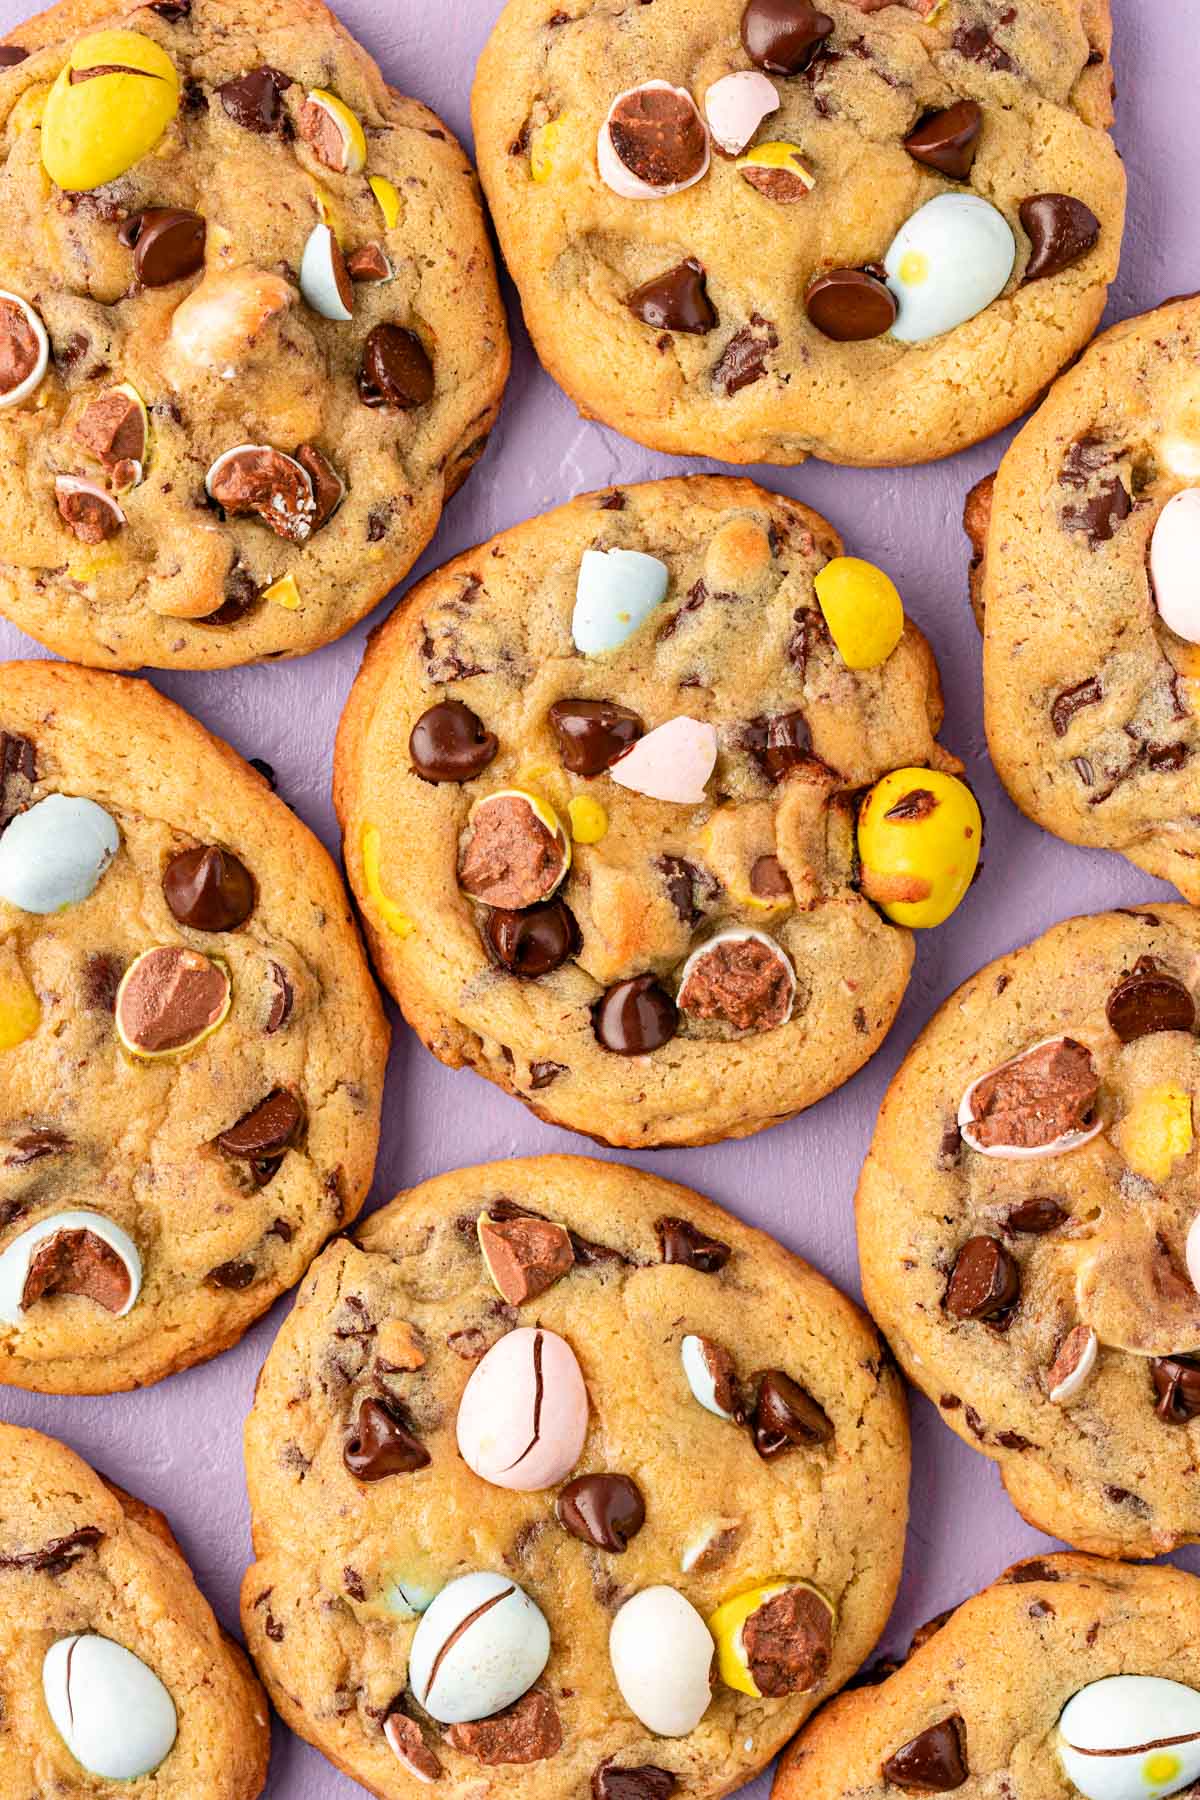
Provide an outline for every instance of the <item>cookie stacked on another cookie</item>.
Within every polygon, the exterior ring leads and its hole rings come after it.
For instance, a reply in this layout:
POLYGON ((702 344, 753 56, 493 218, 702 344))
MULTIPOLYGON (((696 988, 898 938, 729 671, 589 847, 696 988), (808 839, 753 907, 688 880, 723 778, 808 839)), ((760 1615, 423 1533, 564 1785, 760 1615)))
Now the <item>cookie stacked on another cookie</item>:
POLYGON ((310 650, 344 633, 407 572, 433 534, 444 505, 479 456, 496 416, 508 368, 507 332, 477 190, 465 156, 434 114, 388 87, 374 63, 318 0, 154 0, 115 14, 100 0, 68 0, 13 32, 0 62, 0 611, 57 652, 100 667, 221 667, 310 650))
POLYGON ((1107 132, 1112 121, 1109 0, 1025 0, 1015 8, 976 0, 660 0, 638 7, 509 0, 480 62, 473 103, 481 173, 539 355, 581 409, 656 449, 747 462, 798 463, 810 455, 858 465, 926 462, 962 449, 1016 418, 1093 333, 1118 266, 1124 217, 1124 174, 1107 132))
POLYGON ((243 1585, 243 1621, 254 1657, 286 1722, 375 1794, 405 1800, 430 1783, 440 1795, 625 1800, 632 1795, 718 1800, 761 1770, 803 1719, 856 1670, 884 1626, 901 1568, 908 1473, 907 1425, 898 1380, 870 1323, 813 1270, 689 1190, 616 1165, 558 1156, 462 1170, 413 1189, 320 1257, 267 1360, 246 1432, 256 1560, 243 1585))
POLYGON ((63 1445, 34 1432, 0 1423, 0 1698, 4 1728, 2 1785, 5 1794, 116 1792, 176 1800, 255 1800, 266 1780, 270 1735, 267 1702, 241 1650, 220 1631, 162 1515, 106 1482, 63 1445))
POLYGON ((51 1392, 106 1392, 145 1384, 229 1346, 303 1273, 326 1238, 356 1215, 370 1183, 378 1134, 388 1034, 340 882, 324 850, 254 770, 146 684, 41 661, 0 668, 0 1382, 51 1392))

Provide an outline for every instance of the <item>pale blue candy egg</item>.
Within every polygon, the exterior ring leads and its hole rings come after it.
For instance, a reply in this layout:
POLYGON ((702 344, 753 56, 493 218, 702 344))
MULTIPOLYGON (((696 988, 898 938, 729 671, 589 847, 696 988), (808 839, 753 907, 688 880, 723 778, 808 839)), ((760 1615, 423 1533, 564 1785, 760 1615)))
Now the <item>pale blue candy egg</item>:
POLYGON ((596 655, 618 649, 665 599, 669 583, 669 570, 659 559, 641 552, 616 549, 605 551, 586 550, 581 561, 571 633, 577 649, 585 655, 596 655))
POLYGON ((889 283, 900 309, 891 334, 901 342, 920 343, 951 331, 979 314, 1005 290, 1016 260, 1016 241, 1007 220, 994 206, 975 194, 945 193, 927 202, 902 225, 884 259, 889 283))
POLYGON ((89 898, 119 848, 121 834, 109 813, 89 799, 54 793, 13 818, 0 840, 0 897, 24 911, 45 916, 89 898))

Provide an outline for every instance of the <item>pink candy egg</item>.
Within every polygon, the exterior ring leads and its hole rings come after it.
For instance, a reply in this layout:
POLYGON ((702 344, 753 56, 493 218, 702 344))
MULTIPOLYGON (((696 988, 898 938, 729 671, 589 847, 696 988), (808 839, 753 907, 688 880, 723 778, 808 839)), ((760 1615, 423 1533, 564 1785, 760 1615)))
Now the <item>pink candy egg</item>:
POLYGON ((588 1393, 573 1349, 556 1334, 536 1328, 520 1328, 506 1335, 486 1354, 468 1381, 458 1411, 457 1436, 461 1457, 480 1478, 498 1487, 524 1492, 547 1489, 560 1483, 579 1462, 588 1424, 588 1393))
POLYGON ((765 118, 780 107, 780 96, 773 83, 759 71, 740 71, 721 78, 710 87, 705 96, 705 113, 713 140, 729 155, 740 155, 748 146, 765 118))
POLYGON ((1157 607, 1164 622, 1177 636, 1191 643, 1200 643, 1200 488, 1189 488, 1178 493, 1167 503, 1159 518, 1152 538, 1150 566, 1157 607))
POLYGON ((718 749, 717 733, 713 726, 682 715, 647 733, 613 764, 608 773, 621 786, 656 800, 686 805, 700 805, 705 799, 705 788, 715 766, 718 749))

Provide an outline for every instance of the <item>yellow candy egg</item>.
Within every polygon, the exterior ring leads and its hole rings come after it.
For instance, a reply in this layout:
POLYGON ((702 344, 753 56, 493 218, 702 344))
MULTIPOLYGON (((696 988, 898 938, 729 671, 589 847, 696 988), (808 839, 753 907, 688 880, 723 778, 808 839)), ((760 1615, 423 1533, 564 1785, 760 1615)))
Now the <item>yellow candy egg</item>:
POLYGON ((803 199, 815 186, 815 178, 805 163, 798 146, 782 141, 769 141, 755 146, 737 161, 735 166, 744 179, 759 192, 779 204, 788 205, 803 199))
POLYGON ((363 831, 361 848, 364 878, 368 893, 387 929, 403 939, 415 931, 415 924, 385 892, 381 877, 381 835, 378 828, 368 825, 363 831))
POLYGON ((899 592, 885 572, 869 562, 855 557, 838 557, 827 563, 813 580, 819 605, 837 650, 848 668, 859 670, 875 667, 885 662, 899 644, 904 630, 904 612, 899 592))
POLYGON ((176 115, 180 96, 179 76, 169 56, 155 41, 129 30, 107 30, 79 40, 48 95, 42 123, 42 157, 47 173, 60 188, 72 191, 92 190, 117 178, 153 150, 176 115))
POLYGON ((569 802, 568 807, 572 836, 575 842, 586 845, 600 842, 608 831, 608 814, 600 802, 589 796, 578 796, 569 802))
POLYGON ((922 768, 904 768, 887 775, 869 792, 858 819, 858 845, 862 868, 862 890, 892 922, 914 929, 927 929, 943 923, 962 901, 974 878, 978 866, 982 837, 982 817, 974 796, 964 782, 941 772, 922 768))
POLYGON ((398 191, 391 181, 381 176, 370 176, 369 184, 382 213, 386 229, 390 230, 394 229, 400 217, 401 199, 398 191))
POLYGON ((1129 1169, 1148 1180, 1158 1183, 1166 1180, 1177 1160, 1189 1153, 1193 1146, 1192 1095, 1174 1083, 1165 1083, 1146 1090, 1136 1098, 1114 1133, 1116 1143, 1129 1169))
POLYGON ((554 162, 556 154, 561 148, 567 120, 564 115, 535 129, 530 139, 530 170, 533 181, 540 185, 548 184, 555 173, 554 162))
POLYGON ((354 174, 363 171, 367 157, 367 145, 362 125, 352 110, 337 96, 326 90, 312 89, 307 96, 307 104, 324 115, 334 128, 340 149, 331 156, 325 148, 323 140, 318 140, 323 147, 317 152, 322 160, 342 173, 354 174))
POLYGON ((779 1595, 795 1589, 803 1589, 815 1596, 832 1616, 834 1609, 809 1582, 780 1580, 754 1588, 732 1598, 717 1608, 708 1621, 708 1628, 716 1644, 719 1676, 726 1686, 759 1700, 763 1696, 751 1672, 743 1635, 746 1624, 763 1606, 779 1595))
POLYGON ((40 1025, 41 1009, 37 996, 23 972, 13 959, 0 962, 0 1052, 11 1050, 32 1037, 40 1025))

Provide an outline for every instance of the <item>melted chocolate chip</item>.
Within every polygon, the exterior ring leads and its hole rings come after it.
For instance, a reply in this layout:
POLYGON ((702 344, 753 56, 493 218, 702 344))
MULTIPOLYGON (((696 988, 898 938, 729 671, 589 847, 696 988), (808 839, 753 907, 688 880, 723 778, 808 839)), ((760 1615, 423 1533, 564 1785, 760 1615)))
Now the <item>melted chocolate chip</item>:
POLYGON ((1066 1222, 1071 1214, 1051 1198, 1033 1198, 1010 1209, 1005 1222, 1006 1231, 1016 1234, 1043 1235, 1058 1229, 1066 1222))
POLYGON ((805 297, 806 310, 811 321, 821 333, 835 342, 867 341, 890 331, 897 317, 898 303, 887 284, 869 271, 850 268, 837 268, 819 275, 808 287, 805 297))
POLYGON ((715 898, 719 890, 718 884, 710 874, 685 858, 664 854, 656 860, 655 866, 663 876, 671 903, 681 922, 690 927, 695 926, 705 915, 704 904, 715 898))
POLYGON ((200 214, 185 209, 159 208, 135 213, 125 220, 117 234, 122 245, 133 250, 134 275, 142 288, 159 288, 191 276, 204 267, 207 226, 200 214))
POLYGON ((741 20, 741 37, 748 56, 758 67, 774 74, 795 75, 807 67, 821 44, 834 30, 834 19, 805 0, 749 0, 741 20))
POLYGON ((0 69, 16 66, 27 59, 30 53, 27 49, 14 45, 0 45, 0 69))
POLYGON ((1055 275, 1079 260, 1093 248, 1099 239, 1101 227, 1096 215, 1079 199, 1060 193, 1047 193, 1028 198, 1021 202, 1018 213, 1032 247, 1024 278, 1027 282, 1055 275))
POLYGON ((705 1234, 687 1220, 671 1216, 663 1216, 656 1221, 655 1228, 659 1244, 661 1260, 665 1265, 677 1264, 708 1274, 715 1274, 725 1267, 732 1253, 730 1246, 705 1234))
POLYGON ((398 1474, 412 1473, 427 1466, 432 1462, 428 1451, 397 1416, 395 1411, 381 1400, 369 1398, 361 1401, 354 1433, 344 1446, 343 1461, 350 1474, 360 1481, 373 1482, 398 1474))
POLYGON ((593 1009, 593 1030, 601 1047, 615 1054, 630 1056, 647 1054, 662 1047, 674 1037, 678 1028, 679 1016, 673 999, 658 983, 653 975, 646 974, 629 979, 611 987, 593 1009))
POLYGON ((19 734, 0 733, 0 832, 28 802, 37 779, 36 755, 33 743, 19 734))
POLYGON ((594 1771, 591 1784, 592 1800, 670 1800, 678 1791, 678 1780, 673 1774, 654 1765, 644 1765, 628 1768, 619 1768, 605 1762, 594 1771))
POLYGON ((720 320, 707 292, 705 269, 695 258, 688 258, 663 274, 650 280, 630 294, 626 304, 635 317, 654 330, 703 335, 715 329, 720 320))
POLYGON ((234 1260, 212 1269, 206 1279, 213 1285, 226 1291, 244 1291, 254 1283, 257 1271, 253 1262, 234 1260))
POLYGON ((433 399, 435 384, 433 365, 419 337, 412 331, 392 323, 381 323, 372 329, 366 341, 358 381, 360 399, 370 407, 393 407, 402 411, 411 411, 428 404, 433 399))
POLYGON ((103 1540, 105 1534, 98 1527, 84 1526, 69 1534, 52 1540, 32 1551, 0 1554, 0 1569, 24 1569, 57 1577, 67 1571, 88 1552, 95 1549, 103 1540))
POLYGON ((790 1449, 814 1447, 831 1441, 834 1435, 833 1426, 824 1411, 806 1391, 781 1370, 766 1372, 761 1381, 751 1422, 751 1429, 755 1447, 761 1457, 768 1460, 790 1449))
POLYGON ((1014 1258, 999 1240, 986 1236, 977 1236, 968 1240, 959 1252, 947 1289, 945 1303, 947 1311, 960 1320, 995 1320, 1002 1317, 1015 1306, 1020 1294, 1020 1270, 1014 1258))
POLYGON ((1125 977, 1111 992, 1106 1003, 1106 1014, 1110 1027, 1123 1044, 1159 1032, 1195 1032, 1196 1010, 1194 999, 1186 986, 1172 975, 1159 969, 1151 960, 1142 958, 1131 974, 1125 977))
POLYGON ((1059 476, 1059 485, 1080 491, 1081 499, 1062 508, 1063 529, 1084 533, 1091 547, 1112 540, 1117 525, 1132 511, 1132 499, 1119 476, 1111 466, 1115 460, 1114 451, 1099 438, 1088 436, 1069 446, 1059 476))
POLYGON ((763 773, 773 784, 778 782, 793 768, 801 766, 812 759, 812 735, 803 712, 794 711, 770 717, 761 717, 751 721, 743 733, 742 742, 758 763, 763 773))
POLYGON ((961 25, 953 33, 952 47, 965 57, 978 62, 995 72, 1009 72, 1015 69, 1015 63, 1006 51, 998 44, 984 25, 971 26, 961 25))
POLYGON ((278 1155, 293 1143, 303 1124, 305 1115, 303 1105, 295 1095, 286 1089, 277 1089, 235 1124, 217 1137, 216 1142, 228 1155, 239 1159, 254 1160, 278 1155))
POLYGON ((954 1715, 927 1729, 901 1747, 884 1763, 882 1772, 886 1781, 909 1792, 920 1793, 948 1792, 962 1786, 968 1778, 963 1720, 954 1715))
POLYGON ((256 898, 254 881, 245 865, 233 854, 218 848, 201 846, 178 854, 168 863, 163 876, 163 890, 169 909, 180 924, 203 932, 221 932, 233 930, 243 925, 253 912, 256 898))
POLYGON ((644 723, 637 713, 616 703, 603 700, 565 699, 551 705, 549 716, 564 765, 572 773, 589 779, 604 773, 644 732, 644 723))
POLYGON ((961 100, 945 109, 926 114, 904 141, 904 147, 914 159, 955 180, 966 180, 969 176, 978 150, 983 121, 983 111, 975 101, 961 100))
POLYGON ((645 1522, 645 1505, 640 1490, 630 1478, 621 1474, 593 1474, 578 1477, 561 1490, 556 1501, 556 1513, 562 1527, 577 1539, 613 1554, 623 1554, 645 1522))
POLYGON ((464 783, 477 777, 494 759, 498 752, 498 738, 484 728, 483 723, 469 707, 457 700, 445 700, 431 707, 417 720, 410 737, 409 752, 413 768, 422 779, 432 783, 464 783))
POLYGON ((713 370, 713 383, 730 397, 765 377, 767 356, 780 346, 777 328, 761 314, 755 313, 747 324, 730 339, 713 370))
POLYGON ((260 135, 283 132, 286 117, 281 97, 292 84, 291 78, 271 66, 265 65, 225 82, 217 91, 227 114, 240 127, 260 135))
POLYGON ((1200 1361, 1192 1357, 1173 1356, 1153 1359, 1150 1366, 1152 1381, 1157 1399, 1156 1412, 1158 1417, 1166 1423, 1183 1424, 1200 1416, 1200 1361))
POLYGON ((1079 711, 1100 702, 1103 697, 1103 689, 1099 677, 1091 677, 1057 694, 1051 706, 1051 721, 1055 736, 1061 738, 1066 734, 1072 720, 1079 711))
POLYGON ((483 916, 480 929, 485 946, 494 960, 511 974, 527 979, 535 979, 555 971, 579 951, 582 941, 574 916, 563 901, 554 900, 522 911, 490 909, 483 916))

